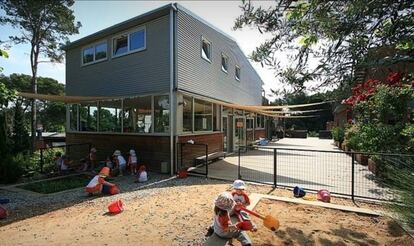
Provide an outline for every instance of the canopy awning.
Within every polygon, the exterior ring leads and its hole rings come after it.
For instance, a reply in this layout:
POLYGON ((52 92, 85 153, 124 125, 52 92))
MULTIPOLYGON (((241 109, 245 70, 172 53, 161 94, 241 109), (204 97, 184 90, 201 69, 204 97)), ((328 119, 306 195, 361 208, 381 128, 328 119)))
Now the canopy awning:
MULTIPOLYGON (((242 110, 246 110, 271 117, 280 118, 305 118, 318 117, 318 115, 299 116, 295 116, 295 114, 299 114, 322 111, 323 109, 308 110, 300 111, 274 111, 271 109, 286 109, 293 108, 306 107, 325 104, 332 101, 314 103, 293 105, 271 106, 261 106, 245 105, 229 103, 206 97, 197 95, 196 97, 227 107, 242 110)), ((33 93, 19 92, 18 95, 27 98, 49 101, 57 102, 70 103, 82 103, 98 101, 113 100, 118 100, 124 98, 130 98, 134 96, 113 97, 91 96, 75 96, 55 95, 37 94, 33 93)))

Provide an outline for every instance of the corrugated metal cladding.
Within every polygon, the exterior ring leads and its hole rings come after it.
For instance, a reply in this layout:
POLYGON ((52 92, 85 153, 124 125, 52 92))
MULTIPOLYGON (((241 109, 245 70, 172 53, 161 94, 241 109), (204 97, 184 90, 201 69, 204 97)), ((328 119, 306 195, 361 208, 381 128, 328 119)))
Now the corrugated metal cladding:
POLYGON ((261 105, 262 82, 248 62, 249 62, 243 53, 235 42, 194 17, 179 9, 177 16, 177 70, 178 88, 221 100, 233 103, 253 105, 261 105), (212 52, 212 63, 208 62, 201 57, 201 38, 202 36, 211 42, 212 52), (221 70, 221 54, 224 53, 229 57, 229 64, 228 75, 221 70), (235 65, 241 66, 241 78, 240 82, 235 80, 235 65))
POLYGON ((96 96, 124 96, 150 93, 169 92, 169 20, 167 15, 152 21, 145 23, 146 31, 146 50, 115 58, 112 58, 112 38, 122 33, 116 33, 104 39, 108 44, 108 60, 91 65, 81 66, 81 51, 83 46, 67 50, 66 55, 66 95, 96 96))

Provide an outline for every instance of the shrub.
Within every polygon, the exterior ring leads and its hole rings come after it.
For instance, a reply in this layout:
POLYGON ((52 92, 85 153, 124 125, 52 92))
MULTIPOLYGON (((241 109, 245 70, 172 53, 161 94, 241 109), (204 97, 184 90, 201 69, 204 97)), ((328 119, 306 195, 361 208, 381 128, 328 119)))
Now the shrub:
POLYGON ((308 132, 308 137, 319 137, 319 133, 315 131, 312 131, 308 132))
POLYGON ((353 150, 359 150, 358 144, 359 142, 358 136, 359 132, 359 128, 358 125, 353 125, 351 126, 345 130, 344 139, 344 144, 349 148, 353 150))
POLYGON ((334 127, 332 130, 332 136, 335 142, 336 141, 340 143, 342 143, 344 140, 345 133, 344 128, 340 127, 334 127))
POLYGON ((25 159, 24 155, 22 154, 17 154, 15 157, 7 156, 0 158, 0 183, 4 184, 8 184, 16 182, 23 175, 24 171, 23 166, 25 159))

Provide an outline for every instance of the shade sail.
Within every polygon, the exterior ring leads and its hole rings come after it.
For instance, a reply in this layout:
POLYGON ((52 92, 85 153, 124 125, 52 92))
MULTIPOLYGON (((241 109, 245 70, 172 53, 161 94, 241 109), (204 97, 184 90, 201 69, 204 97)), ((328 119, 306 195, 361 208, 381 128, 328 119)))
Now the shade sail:
POLYGON ((117 99, 117 97, 107 97, 87 96, 71 96, 53 95, 39 94, 22 92, 18 92, 18 95, 26 98, 35 99, 41 100, 58 102, 71 103, 91 102, 93 101, 106 100, 117 99))

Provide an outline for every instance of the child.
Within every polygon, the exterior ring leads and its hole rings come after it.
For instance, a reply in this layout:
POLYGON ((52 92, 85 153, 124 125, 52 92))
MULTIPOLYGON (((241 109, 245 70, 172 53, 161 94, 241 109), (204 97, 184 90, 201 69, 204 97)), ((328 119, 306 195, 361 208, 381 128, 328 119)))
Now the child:
POLYGON ((91 171, 93 172, 95 168, 97 163, 96 148, 91 148, 88 158, 89 159, 90 167, 91 171))
POLYGON ((72 162, 68 156, 64 155, 62 155, 61 159, 60 172, 63 174, 68 174, 71 170, 70 166, 72 163, 72 162))
POLYGON ((107 167, 103 167, 99 173, 99 174, 94 176, 85 189, 87 193, 91 196, 95 193, 111 194, 115 194, 119 193, 118 188, 117 190, 116 185, 106 181, 105 180, 106 177, 109 176, 110 169, 107 167))
POLYGON ((241 206, 246 207, 250 205, 250 200, 248 196, 245 191, 246 187, 245 182, 242 180, 235 180, 233 184, 233 189, 232 194, 233 198, 236 203, 236 209, 237 207, 237 206, 241 206))
POLYGON ((62 160, 62 154, 61 152, 57 152, 55 155, 55 158, 54 159, 57 170, 60 172, 62 160))
POLYGON ((245 211, 241 211, 240 208, 243 207, 245 208, 250 205, 250 200, 246 192, 245 193, 246 186, 245 182, 242 180, 235 180, 233 184, 233 190, 231 194, 236 204, 234 210, 231 214, 236 213, 240 216, 243 221, 247 221, 251 223, 252 229, 252 231, 257 231, 257 228, 255 224, 251 221, 250 220, 249 216, 245 211))
POLYGON ((114 165, 113 167, 113 163, 110 157, 108 155, 105 162, 105 166, 111 169, 113 169, 114 165))
POLYGON ((137 176, 137 182, 144 182, 148 181, 148 178, 145 165, 141 165, 138 171, 137 176))
POLYGON ((115 156, 115 160, 116 166, 119 170, 120 174, 119 176, 123 176, 123 172, 126 168, 126 161, 122 155, 120 150, 116 150, 113 155, 115 156))
POLYGON ((79 172, 85 172, 88 168, 88 167, 87 163, 85 159, 81 159, 80 161, 80 165, 78 169, 76 170, 79 172))
POLYGON ((131 174, 135 175, 136 173, 137 175, 137 159, 135 150, 131 149, 130 151, 130 155, 128 161, 128 165, 130 168, 131 174))
POLYGON ((218 236, 222 238, 229 239, 231 244, 232 238, 236 238, 243 246, 251 246, 251 241, 249 237, 246 232, 239 229, 242 222, 238 222, 237 224, 232 224, 229 213, 235 207, 235 203, 231 194, 227 192, 222 192, 216 199, 214 205, 215 205, 214 210, 215 215, 214 218, 213 227, 214 231, 218 236))

